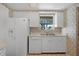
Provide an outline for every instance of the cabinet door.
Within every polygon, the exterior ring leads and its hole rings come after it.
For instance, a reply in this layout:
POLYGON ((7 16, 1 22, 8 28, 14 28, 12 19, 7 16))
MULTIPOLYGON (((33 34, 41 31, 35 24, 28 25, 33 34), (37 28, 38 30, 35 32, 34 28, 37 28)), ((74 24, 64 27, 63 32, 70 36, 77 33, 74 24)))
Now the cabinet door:
POLYGON ((37 12, 29 12, 30 22, 30 26, 33 27, 39 27, 40 26, 39 17, 39 13, 37 12))
POLYGON ((63 27, 63 25, 64 15, 63 17, 64 13, 62 12, 57 12, 57 27, 63 27))
POLYGON ((43 53, 48 52, 48 41, 47 37, 42 37, 42 52, 45 52, 43 53))
POLYGON ((66 52, 66 37, 49 37, 48 40, 48 51, 51 52, 66 52))
POLYGON ((29 40, 29 53, 41 53, 41 39, 38 37, 31 37, 29 40))

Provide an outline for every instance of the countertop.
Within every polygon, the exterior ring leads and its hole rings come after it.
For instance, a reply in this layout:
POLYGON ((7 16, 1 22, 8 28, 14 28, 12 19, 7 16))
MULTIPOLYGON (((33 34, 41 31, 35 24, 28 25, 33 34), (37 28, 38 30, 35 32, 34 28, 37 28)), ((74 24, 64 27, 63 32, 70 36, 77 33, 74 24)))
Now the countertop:
POLYGON ((61 34, 59 35, 29 35, 32 37, 57 37, 68 36, 66 35, 61 34))

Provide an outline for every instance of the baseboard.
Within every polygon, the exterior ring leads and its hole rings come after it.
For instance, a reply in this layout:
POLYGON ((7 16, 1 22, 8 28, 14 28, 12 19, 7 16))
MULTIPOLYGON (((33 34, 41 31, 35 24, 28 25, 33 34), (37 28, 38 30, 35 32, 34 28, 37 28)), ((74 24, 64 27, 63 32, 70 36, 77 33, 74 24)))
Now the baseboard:
POLYGON ((47 54, 66 54, 66 52, 43 52, 41 53, 30 53, 27 55, 36 55, 47 54))
POLYGON ((66 54, 66 52, 42 52, 42 54, 66 54))
POLYGON ((27 55, 41 55, 41 53, 30 53, 27 55))

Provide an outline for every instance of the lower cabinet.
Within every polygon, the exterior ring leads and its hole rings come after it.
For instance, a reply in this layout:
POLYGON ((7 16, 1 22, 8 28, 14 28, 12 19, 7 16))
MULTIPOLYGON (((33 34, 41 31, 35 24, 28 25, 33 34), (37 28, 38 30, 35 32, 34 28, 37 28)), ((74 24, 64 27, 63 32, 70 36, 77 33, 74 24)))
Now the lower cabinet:
POLYGON ((29 40, 29 54, 37 54, 42 52, 41 46, 42 48, 42 42, 40 38, 41 37, 30 37, 29 40))
POLYGON ((51 53, 62 53, 66 52, 66 37, 62 37, 64 36, 60 37, 59 36, 57 37, 49 37, 47 38, 48 42, 47 44, 48 52, 51 53))
POLYGON ((42 53, 48 52, 48 41, 46 37, 42 37, 41 40, 42 38, 42 53))
POLYGON ((29 53, 65 53, 66 51, 66 47, 67 49, 66 44, 66 36, 55 36, 57 37, 53 36, 55 37, 30 37, 29 42, 29 53))

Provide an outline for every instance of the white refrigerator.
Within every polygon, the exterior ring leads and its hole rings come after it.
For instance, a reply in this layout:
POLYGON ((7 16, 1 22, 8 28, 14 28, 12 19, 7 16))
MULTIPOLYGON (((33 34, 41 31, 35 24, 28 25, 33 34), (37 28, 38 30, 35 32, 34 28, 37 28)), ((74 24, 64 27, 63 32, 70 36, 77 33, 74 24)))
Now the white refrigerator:
POLYGON ((27 37, 29 32, 29 28, 28 19, 26 18, 9 18, 8 21, 8 35, 7 44, 8 42, 7 48, 6 55, 11 56, 26 56, 27 54, 27 37))

